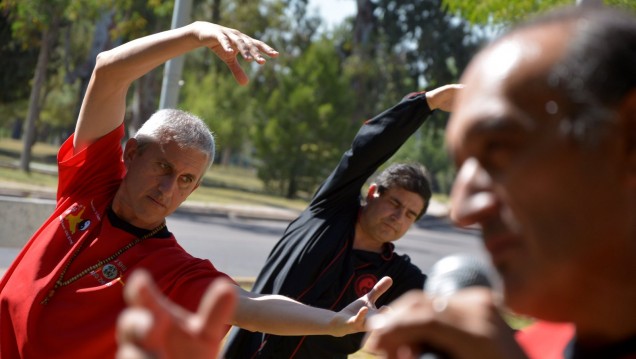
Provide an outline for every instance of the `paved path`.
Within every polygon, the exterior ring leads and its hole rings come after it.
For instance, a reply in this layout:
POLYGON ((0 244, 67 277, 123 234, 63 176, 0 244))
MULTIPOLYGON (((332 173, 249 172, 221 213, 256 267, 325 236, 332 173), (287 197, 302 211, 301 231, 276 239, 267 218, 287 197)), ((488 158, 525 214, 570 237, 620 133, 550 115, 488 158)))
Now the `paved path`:
MULTIPOLYGON (((264 206, 226 205, 186 201, 169 220, 170 227, 182 244, 195 255, 204 258, 208 258, 220 268, 235 276, 252 276, 257 273, 274 243, 279 238, 287 224, 298 215, 298 211, 264 206), (246 262, 242 262, 241 248, 244 251, 256 250, 255 254, 248 258, 246 262), (209 248, 201 250, 201 243, 208 243, 210 237, 217 238, 209 248), (222 242, 230 238, 242 237, 228 243, 222 242), (252 243, 264 244, 264 246, 252 247, 252 243)), ((18 254, 20 248, 46 217, 54 205, 55 192, 50 188, 10 183, 0 183, 0 220, 3 220, 0 236, 0 276, 18 254)), ((457 251, 461 246, 450 245, 449 249, 443 249, 449 243, 463 243, 466 233, 453 229, 445 220, 448 210, 444 204, 433 201, 430 206, 425 220, 419 222, 407 236, 399 242, 398 247, 404 246, 404 252, 412 253, 415 262, 423 268, 429 265, 432 260, 451 250, 457 251), (418 243, 427 243, 420 238, 428 238, 439 243, 438 249, 433 250, 425 246, 420 249, 418 243), (431 225, 438 228, 427 228, 425 234, 411 235, 431 225), (437 240, 441 236, 450 239, 437 240)))

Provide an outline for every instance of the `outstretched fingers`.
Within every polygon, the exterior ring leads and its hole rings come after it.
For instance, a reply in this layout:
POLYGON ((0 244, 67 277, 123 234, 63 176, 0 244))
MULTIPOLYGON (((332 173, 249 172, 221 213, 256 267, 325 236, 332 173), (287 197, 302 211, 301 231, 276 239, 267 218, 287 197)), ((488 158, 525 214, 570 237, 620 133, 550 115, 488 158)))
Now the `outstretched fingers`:
POLYGON ((170 304, 163 297, 147 272, 139 269, 131 275, 124 291, 124 297, 130 307, 124 310, 118 319, 117 328, 117 336, 120 347, 117 358, 144 358, 142 354, 145 349, 157 347, 167 330, 169 311, 178 309, 170 308, 170 304))
POLYGON ((221 60, 225 62, 239 84, 244 85, 250 81, 238 62, 237 55, 240 53, 244 60, 249 62, 254 61, 261 65, 266 62, 265 56, 272 58, 278 57, 279 53, 270 46, 263 42, 252 38, 244 34, 237 30, 228 28, 222 28, 221 33, 217 36, 217 40, 220 46, 212 46, 211 48, 221 60))
POLYGON ((220 341, 224 336, 226 332, 226 326, 231 322, 237 303, 237 298, 236 285, 225 279, 218 279, 210 285, 200 304, 198 312, 202 322, 201 336, 212 341, 220 341))
POLYGON ((246 61, 255 61, 260 64, 265 64, 266 58, 262 55, 266 55, 267 57, 274 58, 278 56, 278 52, 262 41, 255 39, 236 30, 233 30, 226 34, 231 40, 234 45, 238 50, 246 61))
POLYGON ((197 312, 192 313, 172 302, 160 292, 146 271, 137 271, 131 276, 125 289, 125 299, 130 306, 120 315, 117 331, 119 344, 118 359, 137 359, 149 357, 163 357, 170 358, 181 357, 193 359, 208 359, 216 356, 235 310, 237 298, 236 286, 227 279, 218 279, 211 284, 202 299, 197 312))
POLYGON ((367 299, 370 303, 374 305, 378 298, 380 297, 392 286, 393 282, 391 278, 387 276, 385 276, 378 281, 374 286, 366 295, 367 299))

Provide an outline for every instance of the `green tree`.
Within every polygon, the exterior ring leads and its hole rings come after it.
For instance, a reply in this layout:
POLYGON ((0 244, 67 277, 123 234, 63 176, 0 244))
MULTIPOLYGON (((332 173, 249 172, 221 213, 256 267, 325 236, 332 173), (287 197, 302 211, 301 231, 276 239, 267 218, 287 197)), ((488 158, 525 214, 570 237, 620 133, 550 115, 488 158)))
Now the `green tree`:
POLYGON ((37 49, 26 47, 13 35, 10 22, 3 12, 0 12, 0 69, 0 103, 0 126, 11 129, 11 137, 17 139, 21 137, 22 131, 22 120, 26 115, 25 110, 30 91, 30 86, 29 82, 32 77, 32 69, 35 65, 38 55, 37 49))
MULTIPOLYGON (((115 40, 108 44, 108 49, 125 42, 170 28, 174 1, 163 2, 158 0, 127 0, 117 3, 117 8, 111 8, 114 12, 111 25, 110 38, 115 40)), ((159 66, 134 82, 128 94, 129 98, 129 115, 126 121, 128 132, 133 133, 158 109, 163 71, 163 66, 159 66)))
POLYGON ((31 41, 39 41, 39 52, 32 83, 23 139, 23 149, 20 160, 20 168, 26 172, 30 172, 31 149, 35 139, 35 124, 41 111, 43 91, 45 85, 48 65, 62 22, 62 14, 68 5, 68 1, 61 0, 49 1, 35 1, 31 2, 3 0, 0 5, 12 23, 12 30, 15 37, 20 39, 23 43, 27 44, 31 41))
POLYGON ((271 89, 264 106, 259 114, 259 122, 253 134, 257 155, 259 159, 258 174, 268 188, 289 198, 295 197, 299 192, 310 193, 314 191, 318 183, 326 177, 350 141, 358 125, 351 122, 353 97, 349 87, 349 80, 344 74, 337 56, 335 47, 330 39, 324 37, 310 45, 302 55, 285 64, 285 68, 274 74, 276 84, 271 89))
MULTIPOLYGON (((366 60, 376 71, 376 76, 362 66, 357 66, 358 74, 366 83, 366 87, 373 87, 374 91, 366 90, 369 97, 373 98, 376 104, 381 104, 383 108, 398 101, 400 97, 421 87, 434 88, 444 84, 456 82, 483 39, 465 20, 447 11, 440 0, 415 0, 407 2, 392 0, 358 0, 358 13, 355 24, 364 35, 359 37, 367 41, 359 45, 354 41, 353 46, 361 46, 362 50, 356 52, 368 52, 367 55, 355 55, 347 61, 359 61, 363 56, 371 60, 366 60)), ((387 164, 397 161, 416 161, 426 165, 433 177, 434 190, 446 192, 454 171, 443 146, 444 128, 449 115, 437 112, 402 148, 387 164)), ((382 109, 375 108, 373 114, 382 109)))
POLYGON ((32 69, 35 65, 38 53, 36 49, 24 46, 21 41, 14 36, 11 29, 11 24, 6 15, 0 12, 0 67, 2 71, 0 74, 0 104, 6 104, 18 100, 28 98, 30 89, 29 82, 32 76, 32 69))
POLYGON ((220 157, 220 163, 224 165, 235 164, 243 164, 249 153, 248 143, 249 135, 249 129, 253 122, 253 107, 256 103, 251 96, 249 87, 237 86, 233 77, 221 76, 214 72, 210 72, 200 77, 196 72, 185 73, 185 85, 183 86, 181 106, 185 109, 201 117, 214 132, 217 143, 217 153, 220 157))
MULTIPOLYGON (((118 3, 119 7, 114 10, 111 0, 36 0, 32 1, 0 0, 0 9, 11 27, 11 35, 15 42, 24 49, 29 49, 38 53, 32 77, 26 118, 24 126, 23 145, 20 162, 21 169, 28 172, 31 159, 31 148, 35 141, 39 126, 51 128, 52 122, 42 123, 40 116, 43 111, 70 119, 65 126, 74 121, 98 52, 108 49, 114 45, 109 39, 133 34, 140 29, 147 31, 155 30, 146 27, 148 22, 137 9, 149 9, 146 13, 159 14, 171 11, 172 3, 168 5, 155 1, 128 0, 118 3), (47 96, 51 93, 55 94, 51 103, 52 109, 44 110, 47 105, 47 96), (77 93, 75 101, 69 101, 69 91, 77 93), (79 86, 66 86, 77 79, 81 80, 79 86), (61 82, 57 76, 66 80, 61 82), (93 34, 93 41, 88 37, 93 34)), ((49 120, 51 116, 44 116, 44 120, 49 120)))
MULTIPOLYGON (((179 106, 202 117, 216 134, 221 164, 248 164, 251 160, 251 152, 250 128, 254 126, 257 107, 256 98, 260 98, 259 91, 265 93, 271 90, 258 85, 263 67, 245 63, 241 64, 251 80, 251 84, 245 87, 238 86, 233 77, 224 64, 216 59, 208 49, 199 49, 187 55, 183 75, 184 81, 180 97, 179 106)), ((211 20, 222 25, 235 28, 255 38, 265 39, 268 29, 278 29, 276 21, 282 14, 284 8, 280 1, 230 1, 215 0, 211 2, 199 2, 194 4, 193 13, 193 20, 211 20)), ((266 67, 275 66, 276 60, 272 60, 266 67)))
MULTIPOLYGON (((347 126, 357 129, 362 121, 398 101, 400 97, 422 85, 434 86, 455 81, 478 46, 479 37, 474 35, 467 23, 445 11, 441 6, 441 1, 419 0, 407 2, 383 0, 357 0, 358 11, 355 17, 335 30, 327 40, 333 42, 333 55, 339 72, 338 79, 347 79, 348 87, 342 90, 350 99, 341 112, 351 111, 351 115, 332 121, 348 121, 347 126)), ((320 173, 307 169, 308 162, 299 157, 295 160, 287 157, 291 148, 309 149, 313 143, 302 131, 302 126, 291 131, 291 125, 283 116, 294 116, 294 111, 287 115, 283 108, 302 103, 303 86, 313 84, 296 72, 296 63, 277 60, 281 67, 274 83, 268 83, 275 88, 284 86, 286 104, 269 97, 268 104, 277 103, 278 110, 268 128, 258 128, 269 141, 260 142, 256 150, 262 162, 259 173, 265 182, 288 196, 295 191, 297 184, 306 182, 292 178, 320 173), (285 83, 282 79, 290 75, 297 78, 297 83, 285 83), (282 127, 286 131, 275 139, 275 127, 282 127)), ((303 58, 310 53, 310 48, 316 44, 318 20, 306 14, 306 0, 288 1, 290 17, 302 20, 287 27, 288 37, 280 40, 284 57, 292 56, 295 62, 308 61, 303 58)), ((440 143, 443 139, 443 128, 447 117, 438 115, 413 144, 415 159, 427 164, 432 172, 449 173, 451 166, 440 143)), ((352 131, 340 145, 332 147, 337 155, 348 145, 353 135, 352 131)), ((324 170, 329 170, 336 160, 320 164, 324 170)), ((323 179, 325 175, 314 178, 313 184, 323 179)), ((336 112, 341 110, 340 105, 332 105, 336 112)), ((271 93, 272 97, 277 94, 276 90, 271 93)))
MULTIPOLYGON (((505 24, 514 23, 533 15, 555 7, 574 4, 575 0, 518 0, 514 1, 502 0, 483 0, 479 1, 465 0, 443 0, 445 4, 451 12, 459 14, 473 23, 478 24, 505 24)), ((604 0, 603 3, 612 6, 617 6, 636 10, 636 3, 632 0, 604 0)))

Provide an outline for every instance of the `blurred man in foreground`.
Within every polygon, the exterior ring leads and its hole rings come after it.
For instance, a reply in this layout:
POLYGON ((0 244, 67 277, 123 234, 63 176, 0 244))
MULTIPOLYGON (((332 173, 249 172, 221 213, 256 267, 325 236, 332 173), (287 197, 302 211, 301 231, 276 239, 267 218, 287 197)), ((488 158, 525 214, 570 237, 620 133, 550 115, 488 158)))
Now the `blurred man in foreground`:
POLYGON ((539 319, 536 323, 513 336, 499 314, 499 304, 490 291, 483 289, 465 289, 447 299, 431 298, 421 293, 410 293, 391 305, 394 311, 379 317, 372 323, 377 335, 369 344, 392 358, 413 358, 423 348, 432 348, 453 358, 636 358, 636 352, 636 231, 636 18, 624 12, 602 8, 569 8, 549 14, 518 28, 489 46, 472 61, 462 79, 467 89, 459 96, 447 129, 447 143, 459 170, 452 194, 452 217, 460 225, 480 224, 485 246, 503 281, 504 304, 516 312, 539 319))

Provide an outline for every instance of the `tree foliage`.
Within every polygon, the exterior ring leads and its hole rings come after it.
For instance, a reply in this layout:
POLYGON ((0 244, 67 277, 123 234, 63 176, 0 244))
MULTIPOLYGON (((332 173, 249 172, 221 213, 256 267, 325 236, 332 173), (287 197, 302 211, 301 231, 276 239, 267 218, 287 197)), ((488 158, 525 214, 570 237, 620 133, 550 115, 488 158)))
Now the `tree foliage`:
POLYGON ((32 76, 32 70, 37 60, 37 49, 25 46, 13 33, 9 19, 4 14, 0 12, 0 67, 2 70, 0 73, 0 104, 4 104, 23 99, 27 99, 30 90, 29 81, 32 76))
MULTIPOLYGON (((264 68, 243 61, 242 65, 252 83, 246 87, 238 86, 225 65, 214 56, 212 52, 206 49, 199 49, 187 55, 184 73, 184 79, 179 106, 202 117, 215 133, 217 141, 220 164, 232 164, 249 165, 251 158, 250 128, 254 125, 257 90, 253 84, 258 82, 259 74, 264 68)), ((262 3, 253 1, 230 1, 216 0, 211 2, 202 2, 195 4, 193 20, 205 20, 214 19, 219 24, 238 29, 254 38, 263 39, 267 30, 273 26, 269 25, 282 13, 282 7, 275 2, 262 3)), ((274 66, 272 60, 267 66, 274 66)))
MULTIPOLYGON (((217 136, 221 163, 254 166, 269 189, 288 197, 311 193, 332 169, 364 120, 378 113, 411 91, 455 81, 476 46, 476 37, 464 21, 441 8, 440 0, 357 0, 358 14, 331 31, 322 31, 320 18, 308 12, 307 0, 194 0, 192 20, 211 20, 239 30, 273 45, 282 54, 264 67, 243 63, 252 82, 246 87, 237 86, 228 69, 205 48, 187 54, 179 107, 203 117, 217 136)), ((0 0, 15 43, 21 45, 8 50, 32 51, 23 55, 35 62, 35 54, 42 48, 42 35, 50 26, 51 14, 59 14, 59 27, 53 39, 37 102, 40 112, 35 123, 37 138, 56 142, 70 132, 97 54, 131 39, 168 29, 174 2, 126 0, 115 3, 105 0, 38 0, 32 1, 0 0), (38 20, 29 24, 30 17, 38 20)), ((160 67, 135 82, 129 94, 127 124, 132 132, 157 109, 163 67, 160 67)), ((408 143, 408 157, 426 164, 433 172, 440 173, 451 167, 442 157, 441 133, 446 117, 441 116, 424 126, 424 131, 408 143)), ((25 114, 23 91, 22 102, 11 100, 15 114, 25 114)), ((28 80, 33 78, 33 65, 28 80)))
POLYGON ((254 101, 251 96, 249 87, 238 86, 232 76, 220 76, 218 72, 210 71, 201 76, 193 71, 184 75, 185 81, 181 95, 183 99, 180 103, 180 107, 201 117, 214 132, 217 143, 217 153, 220 157, 220 163, 224 165, 235 164, 245 164, 245 157, 249 150, 246 146, 249 141, 249 129, 252 123, 254 101))
MULTIPOLYGON (((105 0, 36 0, 32 1, 0 0, 0 10, 11 25, 12 45, 18 44, 24 49, 37 49, 37 61, 31 71, 30 93, 24 122, 23 147, 20 162, 21 168, 28 172, 31 159, 31 148, 37 138, 57 124, 63 123, 67 127, 69 122, 73 122, 77 114, 83 93, 94 64, 94 59, 98 51, 88 51, 88 44, 92 43, 86 40, 87 28, 94 28, 93 24, 106 13, 111 13, 125 19, 127 14, 136 14, 134 8, 142 3, 145 8, 155 3, 156 9, 169 9, 157 1, 148 2, 136 0, 128 0, 120 3, 116 9, 122 12, 116 12, 111 1, 105 0), (54 120, 42 123, 41 112, 47 105, 47 100, 52 92, 56 94, 53 110, 47 111, 55 116, 64 116, 68 121, 54 120), (66 85, 78 78, 82 80, 78 95, 73 104, 69 103, 68 91, 77 92, 66 85), (71 65, 81 63, 78 59, 88 53, 88 60, 83 62, 84 71, 74 71, 71 65), (59 81, 56 77, 65 78, 67 82, 59 81), (64 68, 67 73, 60 73, 59 68, 64 68)), ((145 28, 145 23, 140 27, 139 22, 119 21, 114 26, 112 15, 105 26, 120 32, 130 32, 134 29, 145 28)), ((108 42, 99 51, 105 50, 113 43, 108 42)), ((17 114, 22 111, 13 111, 17 114)))
MULTIPOLYGON (((407 2, 395 0, 362 0, 357 3, 368 8, 362 12, 373 14, 373 18, 367 21, 373 24, 364 37, 371 45, 362 46, 370 54, 366 56, 373 59, 373 70, 380 74, 373 75, 371 71, 363 74, 365 81, 370 82, 370 78, 376 78, 374 86, 381 94, 374 100, 384 108, 394 103, 406 94, 424 87, 430 89, 446 84, 457 82, 462 72, 483 40, 483 36, 479 35, 465 20, 450 13, 444 8, 441 0, 415 0, 407 2)), ((428 122, 409 140, 389 163, 397 161, 416 161, 425 165, 433 175, 433 184, 436 190, 444 192, 448 190, 453 173, 452 166, 447 156, 443 143, 444 130, 448 115, 436 112, 428 122)), ((360 8, 356 24, 360 21, 360 8)), ((375 108, 374 113, 382 110, 375 108)))
POLYGON ((353 95, 349 90, 349 82, 341 67, 331 41, 325 38, 311 44, 302 56, 287 64, 285 71, 272 74, 276 85, 271 89, 263 107, 258 114, 258 123, 254 129, 253 136, 258 162, 258 174, 268 188, 289 198, 295 197, 298 192, 310 193, 314 191, 318 183, 325 178, 349 143, 359 125, 351 121, 353 95))
MULTIPOLYGON (((556 7, 575 4, 575 0, 518 0, 514 1, 502 0, 482 0, 478 1, 468 0, 443 0, 445 5, 452 13, 456 13, 473 23, 485 25, 492 24, 506 24, 515 23, 537 14, 556 7)), ((610 6, 616 6, 636 10, 636 3, 632 0, 604 0, 603 3, 610 6)))

